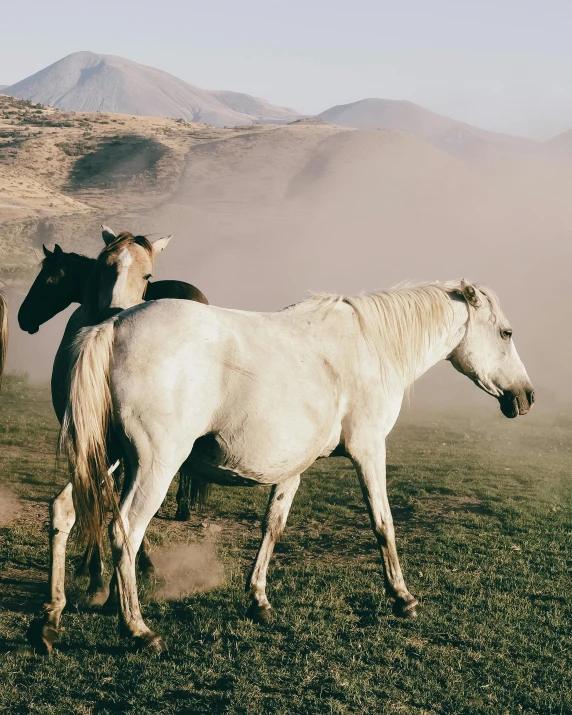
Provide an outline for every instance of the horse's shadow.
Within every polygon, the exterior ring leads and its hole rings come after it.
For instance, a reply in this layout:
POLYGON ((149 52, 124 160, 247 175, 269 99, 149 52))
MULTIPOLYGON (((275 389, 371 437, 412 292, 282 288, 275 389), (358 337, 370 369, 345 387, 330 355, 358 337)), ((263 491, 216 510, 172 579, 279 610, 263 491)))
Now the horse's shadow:
POLYGON ((7 611, 22 614, 34 614, 41 608, 46 596, 46 585, 44 582, 6 577, 0 577, 0 608, 7 611))

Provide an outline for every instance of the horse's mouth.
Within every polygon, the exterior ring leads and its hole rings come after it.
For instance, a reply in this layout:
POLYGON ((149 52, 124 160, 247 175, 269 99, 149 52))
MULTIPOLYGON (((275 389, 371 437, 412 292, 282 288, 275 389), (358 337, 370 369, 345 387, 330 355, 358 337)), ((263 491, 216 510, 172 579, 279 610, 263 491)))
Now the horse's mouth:
POLYGON ((533 405, 535 400, 534 391, 531 389, 525 391, 519 395, 509 391, 506 391, 498 398, 501 410, 504 416, 508 418, 514 418, 520 415, 525 415, 529 412, 533 405))
POLYGON ((27 332, 32 335, 37 333, 39 330, 39 326, 35 327, 28 328, 26 332, 27 332))
POLYGON ((510 418, 514 418, 518 416, 520 412, 519 404, 518 399, 515 395, 510 395, 505 394, 499 398, 499 400, 501 411, 505 417, 510 418))

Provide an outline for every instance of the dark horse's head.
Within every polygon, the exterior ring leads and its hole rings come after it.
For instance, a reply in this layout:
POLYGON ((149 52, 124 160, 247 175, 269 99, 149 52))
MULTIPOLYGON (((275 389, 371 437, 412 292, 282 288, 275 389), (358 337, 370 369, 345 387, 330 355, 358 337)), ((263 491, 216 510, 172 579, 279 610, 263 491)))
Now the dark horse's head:
POLYGON ((40 271, 21 306, 18 315, 18 321, 21 329, 31 334, 38 332, 40 326, 73 303, 82 301, 83 289, 95 264, 95 260, 78 254, 64 252, 57 243, 52 251, 43 246, 43 258, 40 271))

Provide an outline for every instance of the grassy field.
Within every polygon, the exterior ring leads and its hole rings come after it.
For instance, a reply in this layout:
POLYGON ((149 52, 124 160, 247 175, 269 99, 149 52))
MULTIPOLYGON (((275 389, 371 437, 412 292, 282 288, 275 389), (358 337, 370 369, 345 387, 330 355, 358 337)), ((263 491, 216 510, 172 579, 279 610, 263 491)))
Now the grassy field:
MULTIPOLYGON (((48 501, 65 479, 55 470, 54 451, 57 429, 47 392, 13 376, 6 381, 0 400, 0 712, 47 713, 572 713, 571 563, 572 417, 536 414, 514 421, 504 420, 492 402, 487 412, 466 416, 437 415, 402 419, 389 441, 389 488, 403 569, 410 591, 421 600, 420 618, 411 622, 396 619, 383 592, 378 553, 351 464, 345 459, 321 460, 305 475, 282 540, 270 568, 268 594, 274 609, 274 624, 263 628, 244 620, 243 584, 259 538, 259 524, 267 495, 265 489, 215 489, 209 507, 187 524, 174 523, 174 489, 150 529, 151 539, 159 554, 182 544, 210 544, 224 570, 221 586, 168 601, 153 596, 159 583, 143 584, 144 616, 165 638, 171 650, 166 660, 135 653, 118 637, 117 618, 81 607, 85 579, 69 577, 70 610, 65 616, 65 631, 49 660, 25 652, 25 632, 32 615, 41 608, 46 590, 48 501)), ((70 562, 78 563, 79 550, 72 549, 70 562)))

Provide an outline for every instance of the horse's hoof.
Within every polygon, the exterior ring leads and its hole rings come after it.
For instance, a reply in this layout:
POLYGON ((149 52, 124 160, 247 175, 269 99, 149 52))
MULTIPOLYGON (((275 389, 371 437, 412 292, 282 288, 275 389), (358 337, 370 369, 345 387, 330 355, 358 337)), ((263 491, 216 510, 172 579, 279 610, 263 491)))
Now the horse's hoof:
POLYGON ((396 599, 392 609, 395 616, 402 618, 416 618, 418 615, 417 607, 419 602, 414 598, 412 596, 410 601, 403 598, 396 599))
POLYGON ((26 635, 28 641, 38 654, 43 655, 50 655, 53 648, 53 643, 59 638, 59 632, 53 624, 46 622, 45 617, 40 617, 32 619, 26 635))
POLYGON ((246 618, 258 624, 265 625, 272 623, 273 617, 271 607, 269 606, 262 607, 257 605, 256 603, 252 603, 246 611, 246 618))
POLYGON ((91 593, 88 593, 87 603, 90 608, 102 606, 107 603, 109 596, 109 589, 106 587, 99 587, 91 593))
POLYGON ((160 656, 164 658, 168 650, 166 644, 160 636, 152 632, 150 632, 142 636, 135 637, 135 644, 138 651, 146 652, 160 656))
POLYGON ((175 520, 180 521, 189 521, 191 517, 190 509, 189 509, 188 505, 179 504, 175 516, 175 520))

